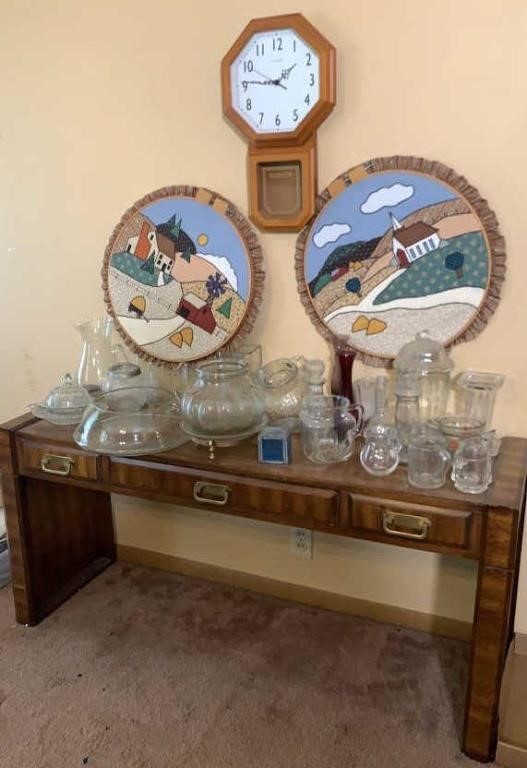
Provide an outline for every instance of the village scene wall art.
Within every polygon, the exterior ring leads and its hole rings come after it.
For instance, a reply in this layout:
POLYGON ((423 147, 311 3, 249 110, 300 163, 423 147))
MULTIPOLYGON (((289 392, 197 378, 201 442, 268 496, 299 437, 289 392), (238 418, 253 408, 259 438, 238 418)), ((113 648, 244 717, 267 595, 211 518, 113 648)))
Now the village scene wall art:
POLYGON ((485 302, 491 271, 491 252, 486 232, 474 207, 454 187, 431 175, 407 169, 372 171, 367 164, 344 174, 337 186, 337 193, 329 199, 302 238, 303 282, 316 317, 333 335, 366 355, 385 359, 394 357, 403 344, 413 339, 418 331, 427 330, 438 340, 448 345, 472 322, 485 302))
POLYGON ((114 232, 106 251, 103 273, 103 284, 107 303, 119 331, 136 351, 157 361, 177 363, 205 358, 230 342, 246 318, 252 295, 253 270, 244 234, 234 220, 226 215, 230 203, 206 190, 191 188, 195 194, 168 194, 163 190, 145 198, 127 212, 114 232))

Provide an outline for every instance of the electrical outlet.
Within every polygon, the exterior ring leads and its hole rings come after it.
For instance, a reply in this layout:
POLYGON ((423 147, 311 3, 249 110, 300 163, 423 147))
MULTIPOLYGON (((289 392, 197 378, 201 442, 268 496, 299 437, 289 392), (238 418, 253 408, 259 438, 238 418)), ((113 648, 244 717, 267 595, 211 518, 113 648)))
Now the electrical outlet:
POLYGON ((290 552, 298 556, 311 559, 313 554, 313 534, 312 530, 300 528, 292 528, 290 531, 290 552))

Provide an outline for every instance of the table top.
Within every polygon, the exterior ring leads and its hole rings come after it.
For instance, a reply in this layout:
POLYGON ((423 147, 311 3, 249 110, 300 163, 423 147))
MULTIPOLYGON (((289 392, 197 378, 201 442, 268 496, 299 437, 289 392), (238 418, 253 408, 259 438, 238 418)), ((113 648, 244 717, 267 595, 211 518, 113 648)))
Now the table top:
MULTIPOLYGON (((230 448, 217 448, 215 458, 210 460, 207 447, 196 446, 190 441, 172 451, 133 458, 122 458, 123 461, 174 465, 212 472, 229 473, 279 482, 334 489, 349 489, 358 494, 385 494, 392 498, 412 499, 419 503, 466 508, 493 506, 508 509, 519 509, 523 501, 527 469, 527 439, 514 437, 503 437, 500 453, 495 462, 494 482, 485 493, 474 495, 458 492, 449 478, 443 488, 427 491, 417 489, 408 484, 406 468, 400 466, 393 474, 383 477, 372 476, 364 471, 357 459, 357 449, 349 461, 328 465, 320 465, 310 462, 303 454, 298 438, 293 436, 293 459, 290 465, 272 465, 258 462, 256 440, 250 440, 230 448)), ((36 420, 17 430, 17 435, 27 440, 80 450, 71 437, 75 427, 57 426, 44 421, 36 420)), ((8 429, 14 421, 3 426, 8 429)))

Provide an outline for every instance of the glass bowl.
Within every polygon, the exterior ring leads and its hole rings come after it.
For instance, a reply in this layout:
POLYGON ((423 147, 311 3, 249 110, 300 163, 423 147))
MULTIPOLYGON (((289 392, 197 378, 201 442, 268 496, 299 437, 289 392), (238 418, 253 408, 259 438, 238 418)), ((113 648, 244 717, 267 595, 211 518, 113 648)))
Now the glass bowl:
POLYGON ((170 391, 156 387, 130 387, 116 390, 97 396, 90 407, 85 411, 82 421, 73 434, 73 439, 80 447, 99 453, 127 456, 143 455, 170 450, 184 443, 187 439, 180 430, 179 422, 180 418, 177 400, 170 391))
POLYGON ((443 416, 436 418, 433 422, 447 439, 448 451, 453 452, 459 448, 462 443, 471 438, 481 435, 485 428, 484 420, 461 414, 446 414, 443 416))

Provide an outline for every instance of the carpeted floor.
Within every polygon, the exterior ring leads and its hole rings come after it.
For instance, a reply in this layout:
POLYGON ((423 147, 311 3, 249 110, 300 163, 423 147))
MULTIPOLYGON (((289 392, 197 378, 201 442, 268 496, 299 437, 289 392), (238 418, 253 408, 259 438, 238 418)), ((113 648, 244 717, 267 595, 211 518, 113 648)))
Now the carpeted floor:
POLYGON ((0 768, 225 768, 447 768, 479 765, 460 755, 458 744, 468 652, 467 644, 293 604, 212 583, 117 563, 35 629, 15 625, 9 588, 0 591, 0 768))

